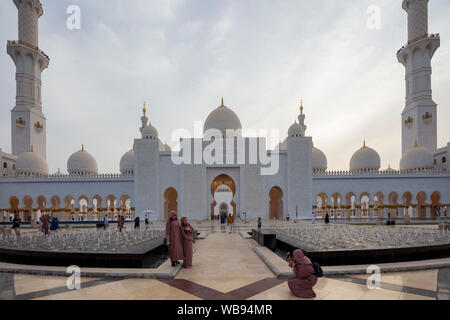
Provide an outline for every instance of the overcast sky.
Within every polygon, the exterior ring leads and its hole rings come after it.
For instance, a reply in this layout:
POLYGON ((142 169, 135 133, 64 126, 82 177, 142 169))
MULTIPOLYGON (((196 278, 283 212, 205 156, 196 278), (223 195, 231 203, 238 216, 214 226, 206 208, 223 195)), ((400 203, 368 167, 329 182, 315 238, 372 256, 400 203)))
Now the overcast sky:
MULTIPOLYGON (((389 164, 398 169, 401 153, 401 113, 404 107, 404 67, 396 61, 396 52, 407 40, 407 17, 401 6, 401 0, 364 0, 352 1, 330 0, 165 0, 40 0, 44 5, 44 15, 40 20, 40 48, 51 57, 50 67, 42 75, 43 110, 47 118, 47 158, 51 172, 65 171, 68 157, 83 145, 97 159, 100 172, 118 172, 120 157, 132 147, 133 139, 138 137, 143 102, 147 100, 150 120, 158 130, 161 140, 174 146, 176 142, 170 140, 173 130, 180 128, 193 129, 193 121, 204 121, 210 112, 220 105, 220 99, 224 95, 226 105, 236 112, 245 128, 264 129, 280 129, 284 138, 299 112, 299 101, 303 98, 309 135, 313 137, 314 145, 326 153, 330 170, 347 170, 351 155, 362 146, 364 140, 381 154, 383 169, 389 164), (67 7, 73 4, 81 7, 81 30, 66 29, 67 7), (372 5, 381 7, 381 30, 367 28, 367 8, 372 5)), ((441 33, 442 43, 433 60, 433 98, 438 105, 438 144, 443 147, 450 139, 450 21, 450 0, 430 0, 430 33, 441 33)), ((0 43, 4 44, 0 54, 0 149, 11 151, 10 111, 15 105, 15 65, 6 53, 6 41, 17 39, 17 10, 12 0, 0 1, 0 43)))

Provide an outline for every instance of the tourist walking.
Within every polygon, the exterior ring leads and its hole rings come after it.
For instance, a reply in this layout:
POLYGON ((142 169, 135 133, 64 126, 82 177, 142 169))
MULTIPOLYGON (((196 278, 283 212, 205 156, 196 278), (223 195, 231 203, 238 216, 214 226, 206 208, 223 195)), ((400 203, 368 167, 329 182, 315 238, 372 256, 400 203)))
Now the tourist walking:
POLYGON ((50 232, 49 231, 49 226, 50 216, 47 214, 45 214, 41 216, 42 230, 45 236, 48 236, 50 232))
POLYGON ((137 217, 135 219, 135 229, 139 229, 140 227, 140 219, 141 218, 137 217))
POLYGON ((149 221, 148 214, 146 214, 145 219, 145 224, 147 230, 149 227, 149 221))
POLYGON ((17 216, 16 215, 12 221, 12 228, 15 233, 17 238, 19 238, 21 237, 20 230, 21 221, 20 217, 17 216))
POLYGON ((233 228, 234 219, 232 215, 230 213, 227 219, 228 231, 229 234, 232 234, 233 228))
POLYGON ((330 223, 330 217, 328 213, 326 213, 325 219, 325 223, 328 224, 330 223))
POLYGON ((170 214, 166 224, 166 244, 169 249, 169 253, 172 264, 172 268, 180 264, 179 260, 184 260, 184 255, 183 248, 182 239, 179 222, 178 221, 176 212, 172 211, 170 214))
POLYGON ((42 213, 39 219, 39 232, 42 233, 43 233, 43 215, 42 213))
POLYGON ((258 229, 261 229, 262 227, 262 221, 260 217, 258 219, 258 229))
POLYGON ((103 220, 103 227, 105 231, 107 231, 105 230, 109 227, 109 223, 108 219, 107 214, 105 214, 103 220))
POLYGON ((316 277, 314 268, 310 259, 305 256, 302 250, 298 249, 293 252, 293 261, 288 254, 287 261, 289 262, 289 266, 293 269, 295 276, 288 279, 288 285, 293 295, 300 298, 315 298, 316 296, 315 291, 314 293, 313 288, 317 282, 317 277, 316 277))
POLYGON ((314 212, 312 212, 312 224, 314 224, 316 219, 316 216, 314 212))
POLYGON ((123 215, 119 215, 118 218, 117 225, 118 223, 118 231, 121 232, 122 232, 123 227, 124 225, 125 219, 123 215))
POLYGON ((195 231, 195 230, 188 222, 187 218, 183 217, 181 220, 181 225, 180 230, 182 237, 183 249, 184 255, 183 268, 191 268, 192 266, 193 254, 193 243, 195 243, 194 235, 195 231))
POLYGON ((56 232, 60 229, 59 226, 59 221, 57 217, 55 217, 57 216, 53 217, 50 223, 50 231, 55 232, 56 232))

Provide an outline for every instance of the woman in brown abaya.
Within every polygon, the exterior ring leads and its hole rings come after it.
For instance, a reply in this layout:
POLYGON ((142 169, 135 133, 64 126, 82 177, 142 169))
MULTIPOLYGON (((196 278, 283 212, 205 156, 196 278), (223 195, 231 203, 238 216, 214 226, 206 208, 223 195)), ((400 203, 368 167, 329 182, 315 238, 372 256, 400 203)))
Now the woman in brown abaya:
POLYGON ((317 282, 317 277, 315 276, 315 272, 314 268, 310 259, 305 256, 302 250, 298 249, 293 252, 293 262, 289 257, 288 259, 290 267, 292 267, 295 275, 288 280, 288 284, 291 291, 296 297, 303 298, 315 298, 316 296, 315 292, 312 289, 317 282))
POLYGON ((169 218, 166 224, 166 243, 169 248, 169 253, 173 268, 174 267, 180 264, 179 260, 183 260, 184 257, 181 232, 179 223, 177 219, 177 215, 175 211, 172 211, 169 216, 169 218))
POLYGON ((193 235, 195 231, 193 227, 189 224, 186 217, 181 218, 181 225, 180 229, 182 237, 184 255, 184 259, 183 268, 191 268, 192 266, 193 252, 193 243, 195 243, 195 241, 193 235))

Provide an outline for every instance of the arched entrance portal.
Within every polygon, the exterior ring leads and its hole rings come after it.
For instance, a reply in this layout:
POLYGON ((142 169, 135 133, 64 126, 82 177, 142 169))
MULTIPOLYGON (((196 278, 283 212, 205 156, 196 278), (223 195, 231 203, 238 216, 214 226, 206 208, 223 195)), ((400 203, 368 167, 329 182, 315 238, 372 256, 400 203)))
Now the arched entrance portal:
POLYGON ((211 185, 211 193, 213 198, 213 202, 211 205, 211 219, 213 220, 223 212, 223 214, 228 214, 232 213, 235 220, 237 215, 236 208, 236 204, 233 200, 236 194, 236 185, 234 181, 230 176, 224 174, 219 176, 214 179, 211 185), (224 212, 227 211, 227 213, 224 212))
POLYGON ((269 206, 270 209, 269 216, 270 219, 280 220, 282 218, 283 208, 283 203, 282 199, 283 195, 282 190, 278 187, 274 187, 270 190, 269 195, 270 199, 269 206))
POLYGON ((171 187, 166 190, 164 194, 164 211, 165 217, 164 215, 165 220, 167 220, 170 212, 175 211, 178 215, 178 203, 177 201, 178 195, 177 191, 173 188, 171 187))

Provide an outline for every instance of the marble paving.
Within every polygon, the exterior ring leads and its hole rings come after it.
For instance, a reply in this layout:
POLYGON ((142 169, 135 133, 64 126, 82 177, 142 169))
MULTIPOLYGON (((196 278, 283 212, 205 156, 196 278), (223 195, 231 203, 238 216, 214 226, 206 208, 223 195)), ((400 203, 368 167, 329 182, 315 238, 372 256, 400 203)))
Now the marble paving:
MULTIPOLYGON (((137 279, 120 278, 116 279, 81 279, 81 289, 72 291, 66 289, 66 278, 46 276, 14 274, 0 274, 0 299, 9 300, 165 300, 198 300, 202 299, 213 300, 299 300, 291 294, 285 279, 278 279, 256 254, 253 249, 257 245, 254 241, 241 237, 239 230, 230 235, 219 229, 210 233, 205 240, 198 240, 195 245, 194 264, 193 269, 183 269, 176 278, 171 280, 137 279)), ((366 285, 367 276, 349 276, 320 278, 315 288, 317 296, 316 300, 422 300, 449 299, 449 289, 450 269, 384 274, 381 279, 381 289, 371 290, 366 285)))

